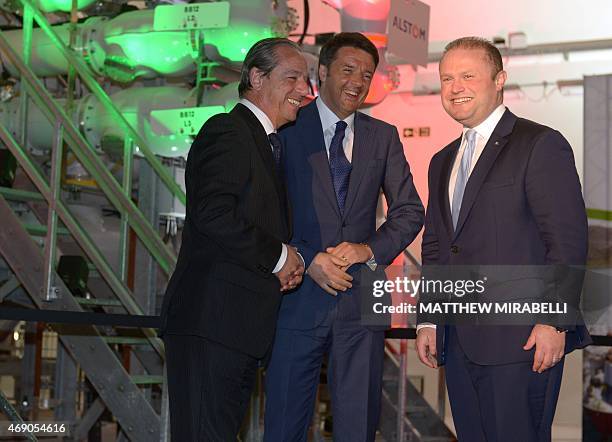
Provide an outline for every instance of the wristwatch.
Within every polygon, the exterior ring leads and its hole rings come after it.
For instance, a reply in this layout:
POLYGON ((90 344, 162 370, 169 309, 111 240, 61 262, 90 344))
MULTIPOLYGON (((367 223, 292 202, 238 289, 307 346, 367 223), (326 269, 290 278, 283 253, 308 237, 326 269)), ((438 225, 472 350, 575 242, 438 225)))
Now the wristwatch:
MULTIPOLYGON (((365 264, 369 267, 371 271, 375 271, 377 267, 377 263, 374 256, 373 251, 371 257, 365 264)), ((368 244, 364 243, 362 243, 360 244, 366 247, 370 250, 372 250, 371 249, 368 244)))

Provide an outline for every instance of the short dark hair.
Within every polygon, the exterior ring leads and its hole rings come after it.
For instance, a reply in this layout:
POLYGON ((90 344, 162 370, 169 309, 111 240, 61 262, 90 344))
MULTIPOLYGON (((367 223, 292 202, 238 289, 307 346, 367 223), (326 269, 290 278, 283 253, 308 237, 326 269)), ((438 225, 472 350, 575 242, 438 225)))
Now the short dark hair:
POLYGON ((501 71, 503 70, 503 63, 500 50, 489 41, 480 37, 471 36, 467 37, 463 37, 455 40, 447 44, 442 55, 442 60, 449 51, 456 49, 480 49, 484 50, 486 58, 491 66, 492 74, 493 79, 501 71))
POLYGON ((251 47, 245 57, 241 70, 241 74, 238 89, 239 97, 243 97, 244 93, 253 87, 250 82, 249 73, 252 68, 257 68, 267 75, 278 65, 279 61, 276 52, 276 48, 280 46, 287 46, 295 49, 302 53, 301 47, 296 43, 288 39, 284 38, 273 37, 260 40, 251 47))
POLYGON ((342 32, 335 35, 323 45, 320 52, 319 59, 319 66, 323 65, 328 68, 334 60, 339 49, 343 47, 351 47, 363 50, 372 56, 376 68, 379 62, 379 56, 378 51, 373 43, 366 37, 363 34, 355 32, 342 32))

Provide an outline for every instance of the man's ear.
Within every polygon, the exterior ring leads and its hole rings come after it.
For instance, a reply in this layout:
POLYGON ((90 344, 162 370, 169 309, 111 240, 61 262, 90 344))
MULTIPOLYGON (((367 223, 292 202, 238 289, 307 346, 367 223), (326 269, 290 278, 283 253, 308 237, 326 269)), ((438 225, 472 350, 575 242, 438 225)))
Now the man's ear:
POLYGON ((319 65, 318 72, 319 78, 319 82, 321 83, 325 82, 327 75, 328 71, 327 67, 323 65, 319 65))
POLYGON ((265 76, 263 71, 256 67, 253 67, 249 72, 249 78, 251 86, 252 89, 256 90, 260 90, 262 86, 263 77, 265 76))
POLYGON ((507 75, 506 71, 502 70, 503 71, 498 72, 495 78, 495 82, 497 91, 501 91, 502 90, 507 79, 507 75))

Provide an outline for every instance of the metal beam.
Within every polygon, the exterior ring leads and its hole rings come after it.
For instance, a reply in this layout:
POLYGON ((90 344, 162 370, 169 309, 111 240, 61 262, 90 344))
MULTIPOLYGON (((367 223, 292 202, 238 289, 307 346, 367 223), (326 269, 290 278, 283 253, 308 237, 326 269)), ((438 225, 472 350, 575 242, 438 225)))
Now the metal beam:
POLYGON ((385 440, 402 442, 406 440, 428 442, 452 442, 456 440, 455 436, 446 426, 443 419, 431 407, 410 381, 402 382, 400 377, 407 375, 400 371, 400 361, 386 348, 383 369, 383 390, 381 407, 380 430, 385 440), (401 403, 400 394, 404 394, 405 407, 403 411, 397 405, 401 403), (399 433, 403 433, 405 439, 400 439, 399 433))
POLYGON ((10 279, 5 282, 0 288, 0 303, 9 295, 21 285, 18 279, 13 275, 10 279))
MULTIPOLYGON (((81 247, 96 266, 105 280, 130 314, 143 315, 142 309, 135 301, 131 292, 117 276, 95 244, 72 215, 65 205, 60 199, 56 201, 56 210, 59 216, 81 247)), ((26 173, 42 195, 49 199, 51 198, 51 189, 38 169, 8 131, 4 126, 0 124, 0 137, 19 163, 21 167, 26 173)), ((163 359, 164 356, 163 346, 155 331, 151 329, 143 329, 143 333, 148 337, 152 345, 163 359)))
POLYGON ((90 406, 85 413, 77 425, 74 431, 73 438, 76 441, 78 441, 86 438, 90 430, 100 417, 106 408, 102 400, 98 397, 90 406))
POLYGON ((127 136, 135 142, 141 152, 174 196, 176 196, 185 206, 186 202, 186 195, 159 161, 148 147, 144 139, 136 132, 114 104, 92 74, 90 69, 81 57, 77 56, 75 51, 70 50, 57 34, 53 28, 48 22, 45 17, 36 7, 32 1, 28 0, 21 0, 21 4, 28 5, 31 9, 35 20, 68 61, 69 66, 72 66, 81 77, 83 82, 106 108, 113 117, 124 130, 127 136))
POLYGON ((27 201, 44 201, 44 197, 38 193, 18 189, 14 189, 5 187, 0 187, 0 194, 9 200, 26 202, 27 201))
MULTIPOLYGON (((612 49, 612 39, 602 39, 598 40, 576 41, 530 45, 525 48, 514 48, 503 47, 499 48, 502 56, 524 56, 576 52, 607 50, 612 49)), ((428 54, 428 63, 436 63, 440 61, 444 52, 436 52, 428 54)))
POLYGON ((54 411, 54 417, 56 422, 74 422, 76 418, 78 377, 77 364, 65 348, 60 342, 57 347, 57 355, 55 364, 54 397, 57 401, 54 411))
MULTIPOLYGON (((12 422, 22 424, 24 423, 24 421, 5 396, 1 389, 0 391, 0 409, 12 422)), ((24 435, 27 440, 35 442, 38 439, 31 433, 25 433, 24 435)))
MULTIPOLYGON (((96 181, 105 195, 114 206, 121 211, 127 213, 129 223, 148 250, 155 257, 164 271, 169 274, 173 269, 176 263, 176 255, 161 239, 157 231, 153 229, 137 206, 128 198, 124 195, 120 186, 99 158, 97 154, 62 108, 58 106, 53 98, 33 72, 23 62, 10 45, 1 31, 0 33, 0 48, 8 59, 20 72, 22 81, 28 83, 30 96, 50 121, 61 121, 64 128, 64 134, 66 141, 79 160, 96 181)), ((41 192, 48 202, 52 199, 50 189, 46 192, 41 192)), ((11 135, 2 125, 4 133, 11 135)))
MULTIPOLYGON (((93 326, 81 326, 77 335, 74 328, 58 325, 56 329, 65 347, 84 370, 88 378, 109 409, 117 419, 120 425, 133 441, 148 442, 159 436, 160 426, 160 419, 142 393, 134 383, 117 358, 93 326)), ((29 236, 4 198, 0 196, 0 217, 3 221, 3 227, 0 231, 0 253, 20 280, 38 308, 44 310, 83 311, 59 276, 55 275, 57 284, 64 296, 46 303, 40 296, 40 290, 44 285, 44 260, 40 249, 29 236)))

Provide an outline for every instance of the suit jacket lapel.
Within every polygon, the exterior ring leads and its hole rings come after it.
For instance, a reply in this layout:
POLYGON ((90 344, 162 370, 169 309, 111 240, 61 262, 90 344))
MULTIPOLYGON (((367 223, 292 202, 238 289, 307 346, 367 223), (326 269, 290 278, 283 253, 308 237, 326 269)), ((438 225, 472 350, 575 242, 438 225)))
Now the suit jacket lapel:
POLYGON ((495 161, 501 151, 508 141, 508 137, 511 133, 517 118, 508 110, 506 110, 493 132, 486 145, 469 178, 466 186, 457 224, 454 237, 458 235, 465 222, 474 203, 480 189, 495 161))
POLYGON ((313 171, 318 177, 317 181, 321 184, 324 194, 338 217, 340 217, 340 213, 337 202, 332 182, 329 162, 326 150, 322 127, 317 107, 314 100, 300 111, 305 115, 300 121, 300 133, 307 152, 307 159, 313 171))
POLYGON ((350 174, 349 185, 345 204, 345 208, 343 218, 345 218, 350 211, 352 205, 357 197, 359 186, 375 152, 375 145, 372 141, 374 131, 369 122, 362 113, 357 112, 355 116, 354 125, 354 131, 352 155, 352 169, 350 174))
POLYGON ((441 168, 441 182, 442 184, 439 189, 439 205, 444 224, 447 230, 449 238, 453 236, 453 229, 451 211, 449 196, 449 185, 452 168, 461 142, 461 138, 454 141, 443 161, 441 168))

